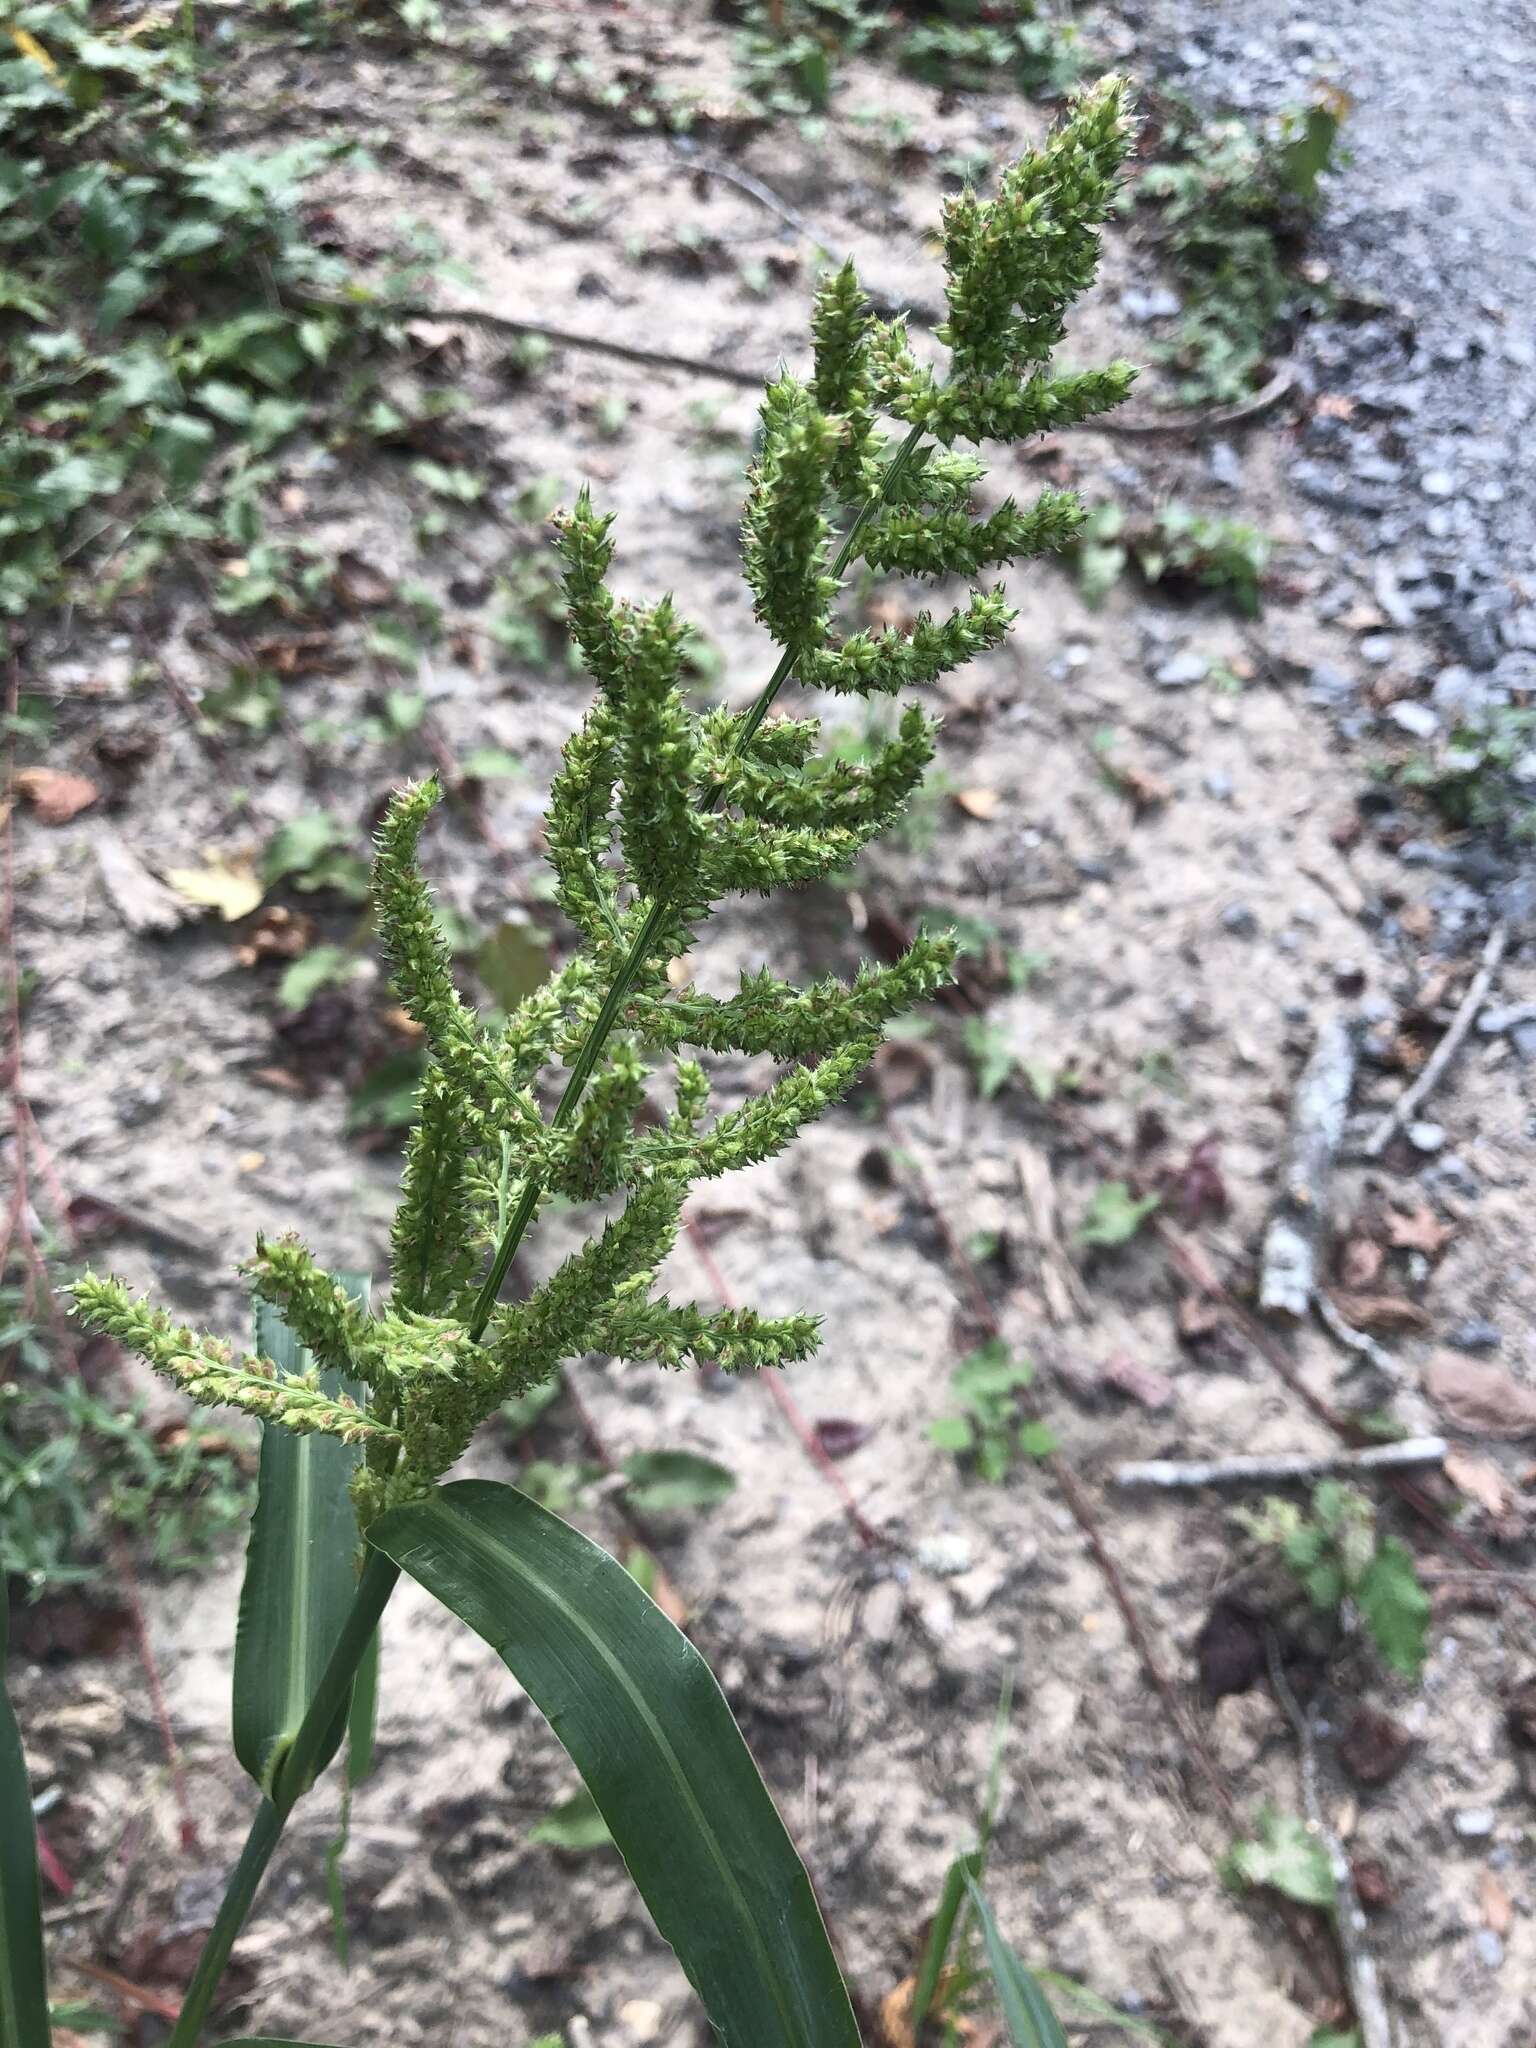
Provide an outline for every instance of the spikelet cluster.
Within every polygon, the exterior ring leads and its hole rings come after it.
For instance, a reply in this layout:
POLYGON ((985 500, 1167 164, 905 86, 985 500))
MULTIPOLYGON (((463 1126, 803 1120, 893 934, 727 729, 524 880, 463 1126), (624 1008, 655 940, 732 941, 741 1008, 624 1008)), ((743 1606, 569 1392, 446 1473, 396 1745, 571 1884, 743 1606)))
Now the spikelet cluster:
POLYGON ((423 1032, 428 1054, 393 1233, 391 1294, 384 1312, 364 1311, 295 1239, 259 1243, 247 1276, 317 1360, 367 1389, 367 1408, 324 1396, 316 1375, 290 1376, 180 1327, 112 1282, 89 1276, 75 1288, 76 1310, 192 1393, 297 1430, 327 1430, 365 1447, 355 1491, 361 1522, 441 1475, 496 1406, 590 1349, 666 1367, 709 1361, 731 1370, 782 1366, 814 1352, 816 1318, 709 1311, 653 1291, 692 1184, 775 1155, 854 1084, 890 1021, 947 980, 952 942, 926 933, 896 962, 797 988, 762 970, 724 999, 674 984, 667 971, 721 900, 834 875, 902 811, 933 757, 938 722, 911 702, 885 745, 858 767, 820 751, 817 720, 765 716, 784 684, 870 699, 923 688, 1003 640, 1013 613, 991 572, 1069 544, 1083 516, 1069 492, 977 510, 985 463, 965 447, 1073 426, 1117 404, 1132 380, 1128 365, 1058 375, 1051 366, 1073 299, 1091 282, 1130 127, 1125 87, 1111 78, 1083 96, 1048 141, 1005 171, 991 199, 967 191, 945 207, 946 366, 918 360, 902 323, 875 320, 850 262, 821 282, 812 313, 813 368, 767 387, 743 524, 742 558, 757 617, 781 653, 772 681, 748 713, 691 709, 684 684, 689 629, 670 601, 623 602, 612 593, 613 524, 584 491, 557 526, 570 632, 597 692, 553 783, 545 831, 559 905, 581 940, 571 959, 503 1024, 491 1028, 460 997, 416 849, 439 792, 431 781, 398 792, 377 835, 374 914, 399 999, 423 1032), (510 1253, 549 1196, 618 1205, 599 1230, 525 1300, 498 1298, 510 1253), (921 612, 907 629, 849 630, 838 618, 844 579, 857 568, 974 584, 949 610, 921 612), (760 1093, 714 1117, 701 1053, 770 1057, 782 1070, 760 1093), (570 1070, 557 1108, 545 1108, 562 1069, 570 1070))

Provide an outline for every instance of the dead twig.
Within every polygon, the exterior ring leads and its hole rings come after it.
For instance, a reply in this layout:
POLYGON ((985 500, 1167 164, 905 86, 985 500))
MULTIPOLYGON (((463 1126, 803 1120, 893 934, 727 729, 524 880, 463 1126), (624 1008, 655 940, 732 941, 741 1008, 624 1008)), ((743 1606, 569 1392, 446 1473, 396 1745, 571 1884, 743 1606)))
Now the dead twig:
MULTIPOLYGON (((887 1551, 891 1548, 890 1540, 865 1514, 817 1434, 777 1374, 771 1371, 757 1375, 759 1383, 765 1386, 805 1454, 837 1495, 845 1517, 866 1550, 887 1551)), ((687 1214, 683 1223, 696 1256, 702 1265, 723 1306, 733 1308, 736 1302, 695 1216, 687 1214)))
POLYGON ((1324 1021, 1295 1093, 1282 1185, 1264 1238, 1258 1302, 1263 1311, 1302 1321, 1316 1292, 1318 1260, 1330 1227, 1328 1198, 1352 1088, 1355 1065, 1355 1041, 1349 1025, 1341 1016, 1324 1021))
POLYGON ((1017 1164, 1020 1187, 1034 1236, 1042 1294, 1052 1323, 1058 1327, 1092 1319, 1092 1304, 1079 1275, 1060 1239, 1055 1186, 1048 1154, 1027 1142, 1018 1149, 1017 1164))
POLYGON ((1342 1449, 1316 1454, 1248 1455, 1208 1461, 1151 1461, 1121 1464, 1113 1474, 1116 1486, 1186 1489, 1214 1486, 1303 1481, 1335 1474, 1357 1474, 1441 1464, 1450 1446, 1440 1437, 1425 1437, 1374 1446, 1359 1450, 1342 1449))
POLYGON ((1348 1993, 1358 2027, 1360 2048, 1395 2048, 1395 2033, 1383 1994, 1376 1962, 1366 1943, 1366 1920, 1359 1899, 1347 1850, 1329 1821, 1320 1789, 1317 1755, 1312 1728, 1285 1679, 1275 1638, 1271 1632, 1266 1643, 1271 1687, 1294 1732, 1298 1746, 1303 1800, 1308 1826, 1324 1849, 1335 1896, 1333 1924, 1343 1966, 1348 1993))
MULTIPOLYGON (((519 319, 484 308, 444 307, 427 302, 380 300, 372 308, 379 314, 396 320, 423 319, 447 325, 467 325, 516 338, 539 338, 556 346, 605 355, 647 367, 676 369, 695 376, 728 382, 746 388, 760 389, 772 376, 761 369, 735 366, 719 358, 705 359, 643 347, 599 336, 562 329, 541 322, 519 319)), ((362 302, 345 302, 317 294, 297 292, 292 295, 303 304, 356 314, 362 302)))
POLYGON ((1362 1156, 1371 1160, 1380 1156, 1398 1129, 1414 1116, 1439 1083, 1487 996, 1508 943, 1508 925, 1501 920, 1491 931, 1478 968, 1451 1023, 1417 1078, 1390 1108, 1368 1136, 1362 1148, 1362 1156))
POLYGON ((1390 1353, 1373 1338, 1345 1320, 1325 1290, 1318 1290, 1313 1294, 1312 1307, 1326 1330, 1343 1348, 1353 1353, 1381 1375, 1391 1386, 1403 1386, 1406 1377, 1403 1367, 1390 1353))

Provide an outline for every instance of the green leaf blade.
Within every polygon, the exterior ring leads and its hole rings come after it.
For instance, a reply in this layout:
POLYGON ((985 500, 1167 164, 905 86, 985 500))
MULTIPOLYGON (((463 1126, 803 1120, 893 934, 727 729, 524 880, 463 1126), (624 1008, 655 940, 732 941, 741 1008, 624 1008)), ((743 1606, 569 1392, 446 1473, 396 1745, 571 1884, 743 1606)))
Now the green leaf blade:
POLYGON ((0 2048, 49 2048, 50 2025, 42 1931, 40 1887, 31 1791, 19 1729, 2 1676, 7 1647, 8 1615, 4 1599, 0 1597, 0 2048))
POLYGON ((420 1503, 396 1509, 373 1526, 369 1539, 496 1648, 546 1717, 576 1764, 662 1935, 671 1943, 727 2048, 857 2048, 858 2034, 812 1888, 714 1679, 700 1655, 608 1554, 510 1487, 472 1480, 451 1483, 420 1503))
MULTIPOLYGON (((297 1730, 342 1628, 355 1592, 355 1519, 348 1489, 362 1451, 331 1436, 304 1435, 264 1425, 257 1494, 239 1606, 233 1679, 233 1739, 237 1758, 262 1791, 271 1791, 282 1756, 297 1730)), ((286 1372, 305 1372, 315 1363, 271 1306, 257 1303, 256 1349, 286 1372)), ((327 1393, 345 1392, 363 1403, 367 1390, 333 1371, 320 1376, 327 1393)), ((343 1714, 316 1764, 317 1774, 334 1757, 347 1723, 343 1714)), ((351 1297, 365 1303, 370 1286, 366 1275, 339 1276, 351 1297)))
POLYGON ((967 1878, 965 1886, 982 1932, 988 1964, 995 1983, 1010 2042, 1017 2048, 1068 2048, 1065 2034, 1032 1975, 1002 1936, 987 1901, 973 1878, 967 1878))

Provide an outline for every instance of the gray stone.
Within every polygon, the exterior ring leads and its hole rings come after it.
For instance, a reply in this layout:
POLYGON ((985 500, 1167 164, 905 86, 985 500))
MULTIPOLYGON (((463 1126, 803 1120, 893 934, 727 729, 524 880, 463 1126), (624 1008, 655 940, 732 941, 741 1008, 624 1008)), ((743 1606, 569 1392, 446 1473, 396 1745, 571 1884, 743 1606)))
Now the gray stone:
POLYGON ((1330 708, 1340 708, 1355 696, 1356 686, 1354 679, 1343 670, 1328 662, 1322 662, 1315 665, 1310 672, 1309 687, 1313 701, 1330 708))
POLYGON ((1440 729, 1440 718, 1432 705, 1417 700, 1405 699, 1390 704, 1385 714, 1388 721, 1399 729, 1413 737, 1425 740, 1435 737, 1440 729))
POLYGON ((1372 666, 1381 667, 1390 662, 1396 650, 1397 643, 1391 635, 1383 633, 1374 633, 1362 639, 1359 646, 1360 657, 1372 666))
POLYGON ((1209 670, 1209 661, 1194 650, 1186 650, 1174 655, 1154 670, 1152 679, 1159 688, 1179 688, 1191 686, 1204 680, 1209 670))
POLYGON ((1422 473, 1420 480, 1420 487, 1425 496, 1435 499, 1444 499, 1453 496, 1457 488, 1455 479, 1451 472, 1443 469, 1434 469, 1422 473))
POLYGON ((1203 777, 1203 785, 1207 794, 1215 800, 1225 802, 1231 800, 1234 792, 1234 785, 1231 776, 1222 770, 1213 769, 1207 771, 1203 777))
POLYGON ((1452 1815, 1453 1826, 1457 1835, 1464 1839, 1484 1839, 1493 1833, 1495 1825, 1495 1814, 1490 1807, 1473 1807, 1458 1810, 1452 1815))
POLYGON ((1498 1970, 1503 1963, 1505 1950, 1501 1936, 1491 1928, 1481 1928, 1474 1934, 1474 1947, 1481 1962, 1491 1970, 1498 1970))
POLYGON ((1536 1003, 1529 1002, 1487 1007, 1480 1012, 1476 1021, 1476 1028, 1481 1035, 1500 1036, 1523 1024, 1536 1020, 1536 1003))
POLYGON ((1473 1316, 1464 1319, 1448 1333, 1446 1342, 1454 1348, 1470 1353, 1482 1353, 1495 1351, 1500 1348, 1502 1341, 1501 1331, 1485 1318, 1473 1316))
POLYGON ((1242 902, 1232 902, 1220 912, 1220 924, 1224 930, 1242 939, 1250 939, 1258 935, 1259 927, 1258 919, 1250 907, 1242 902))
POLYGON ((1406 1126, 1406 1136, 1416 1150, 1429 1155, 1443 1150, 1447 1135, 1444 1127, 1429 1121, 1415 1121, 1406 1126))

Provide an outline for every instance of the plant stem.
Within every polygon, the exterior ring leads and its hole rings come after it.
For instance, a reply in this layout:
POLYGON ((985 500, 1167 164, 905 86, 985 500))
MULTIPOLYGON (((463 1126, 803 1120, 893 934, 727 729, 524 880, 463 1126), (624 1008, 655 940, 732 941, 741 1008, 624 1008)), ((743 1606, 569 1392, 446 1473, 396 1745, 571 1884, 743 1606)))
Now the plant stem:
MULTIPOLYGON (((582 1045, 551 1121, 559 1128, 575 1110, 639 972, 646 961, 671 907, 664 898, 653 901, 606 995, 601 1008, 582 1045)), ((529 1177, 503 1234, 467 1325, 470 1342, 478 1342, 485 1331, 513 1259, 544 1191, 538 1177, 529 1177)), ((882 474, 879 486, 860 507, 828 572, 836 580, 850 564, 862 534, 909 466, 921 439, 921 427, 913 426, 882 474)), ((731 750, 738 755, 746 749, 795 667, 799 649, 785 648, 771 676, 741 720, 731 750)), ((707 812, 717 809, 724 793, 718 786, 707 795, 699 807, 707 812)))
POLYGON ((353 1680, 399 1576, 399 1567, 381 1552, 369 1550, 349 1613, 315 1694, 277 1774, 272 1793, 261 1802, 190 1983, 167 2048, 194 2048, 212 2005, 221 1978, 292 1807, 310 1783, 318 1757, 345 1706, 353 1680))
MULTIPOLYGON (((370 1550, 342 1633, 281 1769, 272 1796, 262 1801, 194 1973, 167 2048, 194 2048, 234 1945, 294 1803, 308 1787, 317 1758, 338 1715, 344 1710, 350 1687, 400 1572, 381 1552, 370 1550)), ((665 924, 671 907, 664 898, 652 901, 575 1060, 552 1121, 560 1126, 573 1114, 638 975, 665 924)), ((472 1343, 482 1338, 511 1264, 543 1193, 542 1181, 530 1175, 502 1235, 466 1328, 472 1343)), ((839 579, 853 558, 861 535, 909 466, 921 439, 921 429, 913 427, 883 472, 879 486, 863 504, 845 536, 829 573, 839 579)), ((744 751, 795 668, 798 649, 788 648, 740 723, 732 751, 744 751)), ((717 809, 723 794, 717 788, 704 799, 703 810, 717 809)))

